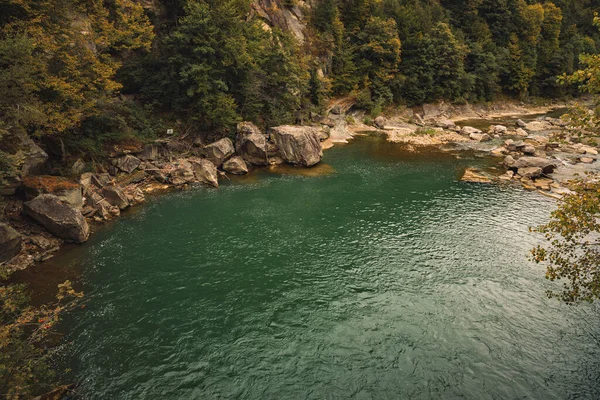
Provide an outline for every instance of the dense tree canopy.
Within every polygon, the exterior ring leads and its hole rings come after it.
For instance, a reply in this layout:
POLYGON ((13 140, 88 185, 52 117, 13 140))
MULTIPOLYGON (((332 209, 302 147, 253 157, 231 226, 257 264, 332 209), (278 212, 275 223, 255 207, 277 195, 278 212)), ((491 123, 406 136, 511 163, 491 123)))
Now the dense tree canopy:
POLYGON ((236 122, 246 118, 264 126, 293 121, 298 115, 320 110, 326 97, 354 95, 359 105, 374 113, 393 103, 411 105, 439 100, 458 102, 492 101, 499 95, 556 97, 577 94, 577 85, 560 85, 556 76, 574 73, 580 66, 579 53, 596 54, 600 38, 593 26, 593 13, 600 8, 597 0, 318 0, 308 3, 276 0, 276 8, 300 7, 306 16, 305 42, 300 42, 254 8, 249 0, 162 0, 149 3, 136 0, 39 0, 1 0, 0 7, 0 133, 17 129, 39 136, 50 134, 62 137, 69 150, 93 153, 98 145, 123 135, 149 135, 154 131, 158 120, 184 121, 194 130, 225 134, 236 122))

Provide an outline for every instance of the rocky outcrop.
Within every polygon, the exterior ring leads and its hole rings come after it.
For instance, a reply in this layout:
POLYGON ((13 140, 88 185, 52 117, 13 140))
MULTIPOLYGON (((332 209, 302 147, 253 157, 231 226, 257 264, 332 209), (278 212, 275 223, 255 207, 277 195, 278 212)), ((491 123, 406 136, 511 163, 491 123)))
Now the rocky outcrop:
POLYGON ((10 226, 4 223, 0 223, 0 263, 3 263, 9 261, 20 253, 22 246, 22 238, 20 234, 14 229, 10 226))
POLYGON ((220 167, 225 161, 235 153, 235 149, 232 141, 228 138, 223 138, 218 141, 205 146, 201 149, 200 154, 213 163, 216 167, 220 167))
POLYGON ((218 178, 218 174, 216 166, 210 161, 206 159, 188 159, 192 166, 192 170, 196 179, 201 182, 215 187, 219 187, 218 178))
POLYGON ((224 171, 236 175, 242 175, 248 173, 248 168, 243 158, 238 156, 235 156, 224 162, 222 167, 224 171))
POLYGON ((287 163, 309 167, 315 165, 320 162, 323 155, 323 151, 319 139, 319 128, 314 127, 285 125, 271 128, 270 132, 279 150, 280 155, 287 163))
POLYGON ((253 14, 257 15, 267 24, 264 29, 269 29, 273 27, 277 28, 285 32, 291 33, 299 43, 304 43, 306 35, 306 24, 304 15, 301 7, 297 5, 288 6, 281 2, 276 0, 256 0, 251 3, 253 14))
POLYGON ((89 228, 88 224, 80 211, 76 209, 68 203, 51 194, 43 194, 23 204, 23 209, 24 213, 32 218, 56 236, 66 241, 81 243, 87 241, 89 234, 89 228))
POLYGON ((266 136, 260 132, 259 128, 249 122, 243 122, 238 124, 237 128, 236 147, 237 153, 247 162, 254 165, 268 165, 269 161, 266 136))
POLYGON ((25 192, 26 198, 30 200, 37 197, 42 194, 51 194, 56 196, 61 199, 66 201, 76 208, 81 208, 83 205, 83 198, 81 184, 60 176, 48 176, 42 175, 40 176, 32 176, 24 177, 22 182, 25 192))
POLYGON ((32 141, 25 132, 14 132, 0 131, 0 156, 4 165, 0 171, 0 195, 12 195, 20 185, 23 177, 35 174, 40 174, 48 158, 48 154, 32 141))

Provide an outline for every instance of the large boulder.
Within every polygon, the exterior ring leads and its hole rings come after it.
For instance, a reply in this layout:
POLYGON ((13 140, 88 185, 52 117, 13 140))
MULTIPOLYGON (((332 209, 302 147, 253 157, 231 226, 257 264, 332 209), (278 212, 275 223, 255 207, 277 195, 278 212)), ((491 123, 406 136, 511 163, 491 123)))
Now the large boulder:
POLYGON ((201 182, 215 187, 219 187, 218 178, 218 174, 216 166, 210 161, 206 159, 190 159, 189 162, 191 163, 193 172, 196 179, 201 182))
POLYGON ((320 162, 323 155, 323 151, 319 138, 319 128, 313 127, 285 125, 271 128, 270 132, 279 150, 281 156, 287 163, 309 167, 314 165, 320 162))
POLYGON ((127 173, 131 173, 140 166, 141 160, 131 155, 124 155, 126 156, 119 157, 111 160, 111 163, 117 168, 122 171, 127 173))
POLYGON ((489 133, 492 134, 501 135, 499 136, 506 134, 508 130, 506 126, 500 125, 492 125, 494 126, 490 126, 489 133))
POLYGON ((213 163, 216 167, 220 167, 225 161, 235 153, 235 149, 232 141, 228 138, 224 138, 208 145, 204 146, 200 152, 204 157, 213 163))
POLYGON ((269 165, 269 160, 266 136, 260 132, 259 128, 250 122, 242 122, 237 125, 236 149, 238 154, 246 161, 251 164, 258 165, 269 165))
POLYGON ((505 165, 511 169, 516 170, 532 167, 541 168, 543 172, 547 174, 552 172, 556 169, 557 165, 555 161, 546 158, 540 157, 529 157, 527 156, 521 157, 517 160, 515 160, 509 156, 505 160, 505 165))
POLYGON ((22 183, 25 190, 26 199, 30 200, 37 197, 42 194, 52 194, 61 199, 66 201, 76 208, 81 208, 83 204, 82 186, 77 182, 72 181, 64 177, 54 176, 39 175, 37 176, 29 176, 23 177, 22 183))
POLYGON ((537 132, 552 129, 552 125, 546 121, 533 121, 528 123, 527 123, 524 128, 526 130, 532 132, 537 132))
POLYGON ((125 194, 122 189, 117 186, 111 185, 109 186, 105 186, 102 190, 102 194, 105 199, 110 205, 115 206, 122 210, 129 206, 129 202, 125 194))
POLYGON ((248 173, 248 168, 246 163, 243 158, 238 156, 235 156, 224 162, 222 167, 224 171, 236 175, 242 175, 248 173))
POLYGON ((66 241, 81 243, 87 241, 89 234, 89 227, 85 219, 80 211, 76 209, 67 202, 60 199, 56 196, 51 194, 42 194, 34 199, 24 203, 23 209, 24 213, 35 220, 56 236, 66 241))
POLYGON ((464 126, 461 130, 462 134, 466 135, 477 134, 481 134, 482 132, 481 130, 473 127, 468 126, 464 126))
POLYGON ((20 253, 22 245, 21 235, 15 230, 10 226, 4 223, 0 223, 0 263, 3 263, 9 261, 13 258, 20 253))
POLYGON ((540 177, 543 173, 542 168, 538 167, 523 167, 525 168, 520 168, 518 169, 518 173, 520 176, 532 179, 540 177))
POLYGON ((386 118, 382 116, 377 116, 379 117, 375 118, 374 123, 375 127, 376 127, 380 129, 385 129, 386 124, 387 122, 386 118))

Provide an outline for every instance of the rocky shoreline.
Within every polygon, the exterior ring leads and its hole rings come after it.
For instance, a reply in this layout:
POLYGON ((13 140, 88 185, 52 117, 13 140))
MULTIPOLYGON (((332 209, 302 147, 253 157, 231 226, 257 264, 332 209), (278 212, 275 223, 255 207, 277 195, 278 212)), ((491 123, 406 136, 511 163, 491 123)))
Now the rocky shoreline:
POLYGON ((332 105, 327 116, 311 115, 311 125, 288 125, 271 128, 265 133, 248 121, 238 124, 235 139, 224 138, 212 143, 204 143, 201 138, 167 138, 144 144, 113 145, 107 165, 96 172, 83 172, 86 164, 79 159, 71 169, 72 177, 37 174, 47 157, 42 149, 30 143, 31 152, 24 156, 20 175, 11 182, 12 187, 3 187, 2 213, 0 217, 0 269, 11 272, 51 258, 65 243, 81 243, 87 240, 94 226, 118 217, 122 211, 145 201, 147 195, 171 189, 185 189, 197 183, 218 188, 220 180, 230 175, 244 175, 255 169, 284 163, 303 168, 310 168, 321 162, 324 150, 340 143, 346 143, 359 133, 369 132, 385 134, 388 141, 403 144, 416 151, 421 147, 454 145, 458 150, 474 150, 486 155, 504 158, 494 172, 468 168, 460 180, 473 183, 516 182, 528 190, 537 190, 547 195, 559 197, 569 192, 567 181, 576 173, 593 169, 598 155, 597 143, 582 141, 562 120, 547 117, 528 122, 518 120, 512 125, 491 124, 487 131, 466 125, 458 126, 456 122, 466 117, 500 115, 496 109, 488 113, 460 110, 452 112, 442 106, 426 110, 414 109, 387 118, 380 116, 369 124, 356 122, 363 115, 351 111, 352 104, 332 105))
MULTIPOLYGON (((318 126, 283 126, 275 127, 264 133, 250 122, 238 123, 235 143, 227 137, 205 145, 202 140, 164 139, 138 147, 116 145, 112 150, 109 165, 105 172, 85 172, 73 177, 29 174, 29 170, 23 170, 13 193, 2 198, 3 214, 0 223, 0 267, 5 271, 19 270, 48 259, 66 243, 82 243, 88 240, 93 225, 103 223, 117 217, 125 210, 145 201, 146 195, 170 189, 185 189, 194 184, 202 184, 218 188, 220 180, 229 174, 236 175, 246 174, 254 168, 285 163, 300 167, 311 167, 319 163, 323 155, 322 142, 328 138, 326 131, 318 126)), ((36 148, 36 155, 42 154, 36 148)))

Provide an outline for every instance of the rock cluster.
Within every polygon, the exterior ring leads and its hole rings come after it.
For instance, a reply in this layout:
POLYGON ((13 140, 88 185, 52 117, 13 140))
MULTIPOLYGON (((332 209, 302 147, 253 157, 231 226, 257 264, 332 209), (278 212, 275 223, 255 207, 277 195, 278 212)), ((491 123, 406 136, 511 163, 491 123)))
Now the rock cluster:
POLYGON ((267 134, 250 122, 243 122, 238 125, 235 141, 225 137, 206 145, 199 139, 188 141, 183 139, 159 140, 149 144, 127 143, 111 147, 109 151, 109 162, 97 172, 83 172, 91 166, 80 159, 75 161, 70 170, 78 179, 49 175, 37 175, 36 161, 46 161, 42 151, 30 141, 22 144, 24 157, 23 168, 15 178, 14 188, 6 189, 3 194, 13 194, 16 188, 22 188, 26 202, 18 201, 18 213, 25 216, 17 229, 0 222, 0 263, 18 259, 20 252, 31 250, 33 255, 27 258, 38 260, 48 258, 60 245, 60 241, 79 243, 86 242, 90 233, 89 222, 102 222, 120 215, 122 211, 145 200, 146 192, 173 187, 186 187, 191 184, 200 183, 217 188, 219 179, 227 174, 238 175, 247 174, 252 167, 284 163, 307 167, 320 163, 323 153, 321 141, 327 139, 326 124, 315 126, 294 126, 288 125, 271 128, 267 134), (35 225, 42 229, 38 234, 35 225), (44 230, 52 235, 44 236, 44 230))

